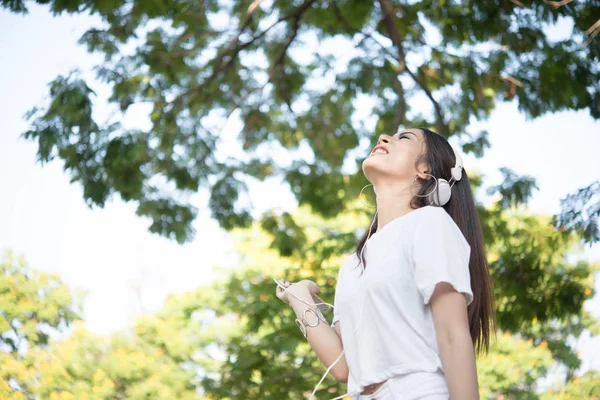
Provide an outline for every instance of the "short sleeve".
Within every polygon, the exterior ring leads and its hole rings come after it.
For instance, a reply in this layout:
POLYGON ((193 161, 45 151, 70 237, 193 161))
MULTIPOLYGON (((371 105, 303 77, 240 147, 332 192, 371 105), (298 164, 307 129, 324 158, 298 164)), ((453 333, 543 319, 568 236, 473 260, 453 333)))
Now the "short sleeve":
POLYGON ((473 298, 470 282, 469 262, 470 258, 470 247, 459 228, 449 215, 442 207, 430 207, 421 214, 422 220, 418 221, 413 240, 413 261, 414 275, 417 286, 423 298, 424 304, 428 304, 437 284, 443 282, 451 284, 455 290, 466 295, 467 305, 472 302, 473 298))

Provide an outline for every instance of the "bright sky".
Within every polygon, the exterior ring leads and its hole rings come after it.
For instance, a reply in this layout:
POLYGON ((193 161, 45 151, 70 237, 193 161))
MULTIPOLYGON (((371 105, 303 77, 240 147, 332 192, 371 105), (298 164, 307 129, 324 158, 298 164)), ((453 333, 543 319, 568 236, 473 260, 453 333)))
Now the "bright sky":
MULTIPOLYGON (((89 209, 84 203, 79 185, 69 185, 69 179, 57 161, 42 167, 36 163, 36 145, 19 137, 28 127, 22 116, 34 105, 41 105, 48 94, 47 83, 74 68, 89 70, 99 58, 90 56, 77 42, 82 33, 94 23, 93 19, 82 16, 53 18, 44 8, 32 6, 30 14, 24 17, 0 11, 0 186, 0 250, 9 249, 24 255, 34 268, 57 273, 70 285, 88 291, 84 307, 84 316, 88 327, 99 333, 108 333, 128 326, 137 312, 158 309, 168 294, 186 291, 209 282, 214 275, 212 265, 233 265, 235 260, 230 239, 209 216, 206 193, 201 193, 197 198, 201 209, 196 223, 197 237, 192 243, 180 245, 147 232, 148 221, 135 216, 135 205, 113 200, 103 209, 89 209)), ((514 104, 501 104, 482 126, 488 129, 492 146, 481 161, 465 156, 465 168, 484 172, 487 184, 496 184, 499 178, 497 168, 507 166, 518 173, 535 176, 540 189, 529 206, 533 211, 554 214, 562 197, 600 178, 600 167, 597 151, 600 147, 600 122, 594 122, 587 113, 563 112, 528 122, 514 104)), ((252 191, 252 202, 263 210, 280 204, 288 208, 295 204, 291 195, 272 185, 267 198, 265 189, 252 191)), ((583 337, 577 345, 582 352, 584 370, 591 367, 600 370, 600 340, 583 337)), ((591 261, 600 261, 600 246, 585 249, 582 257, 591 261)), ((598 294, 586 307, 600 318, 600 298, 598 294)), ((600 282, 596 282, 596 291, 600 293, 600 282)), ((235 136, 234 123, 229 134, 235 136)))

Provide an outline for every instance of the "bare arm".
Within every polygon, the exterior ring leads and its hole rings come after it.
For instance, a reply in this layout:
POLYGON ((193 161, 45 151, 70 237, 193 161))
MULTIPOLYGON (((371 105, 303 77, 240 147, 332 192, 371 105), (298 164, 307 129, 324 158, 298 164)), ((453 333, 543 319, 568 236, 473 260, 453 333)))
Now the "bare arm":
MULTIPOLYGON (((339 322, 335 324, 335 329, 326 323, 321 321, 316 327, 307 327, 307 340, 319 358, 327 369, 338 358, 343 350, 339 322)), ((307 281, 302 281, 287 288, 287 290, 299 297, 297 298, 289 293, 286 299, 292 307, 297 315, 298 319, 302 318, 303 312, 308 308, 317 309, 308 286, 300 284, 307 281), (308 305, 302 302, 301 300, 305 301, 308 305)), ((330 371, 331 375, 339 382, 346 383, 348 378, 348 369, 345 357, 344 354, 330 371)), ((281 299, 279 287, 277 294, 281 299)))
POLYGON ((464 295, 456 291, 450 284, 444 282, 438 284, 431 299, 431 303, 439 350, 449 389, 450 399, 478 400, 479 396, 475 355, 472 341, 469 330, 466 299, 464 295))

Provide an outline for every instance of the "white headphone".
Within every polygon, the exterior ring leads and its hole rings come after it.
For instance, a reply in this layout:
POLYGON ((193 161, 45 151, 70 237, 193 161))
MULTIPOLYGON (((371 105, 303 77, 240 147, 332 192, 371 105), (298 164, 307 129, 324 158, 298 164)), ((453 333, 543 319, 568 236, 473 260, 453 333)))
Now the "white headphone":
POLYGON ((445 205, 450 199, 452 194, 451 189, 454 184, 462 179, 463 162, 457 150, 452 145, 451 147, 455 155, 456 160, 455 165, 451 170, 451 177, 449 182, 442 178, 433 177, 436 181, 436 188, 431 193, 426 196, 429 204, 439 206, 445 205))

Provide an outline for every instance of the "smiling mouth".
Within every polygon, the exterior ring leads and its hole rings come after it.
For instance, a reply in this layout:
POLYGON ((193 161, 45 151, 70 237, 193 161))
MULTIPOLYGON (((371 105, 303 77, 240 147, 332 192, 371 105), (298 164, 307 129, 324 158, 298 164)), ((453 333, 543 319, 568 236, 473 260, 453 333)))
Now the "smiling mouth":
POLYGON ((372 156, 375 155, 385 155, 389 154, 388 150, 384 147, 382 146, 376 146, 370 155, 372 156))

